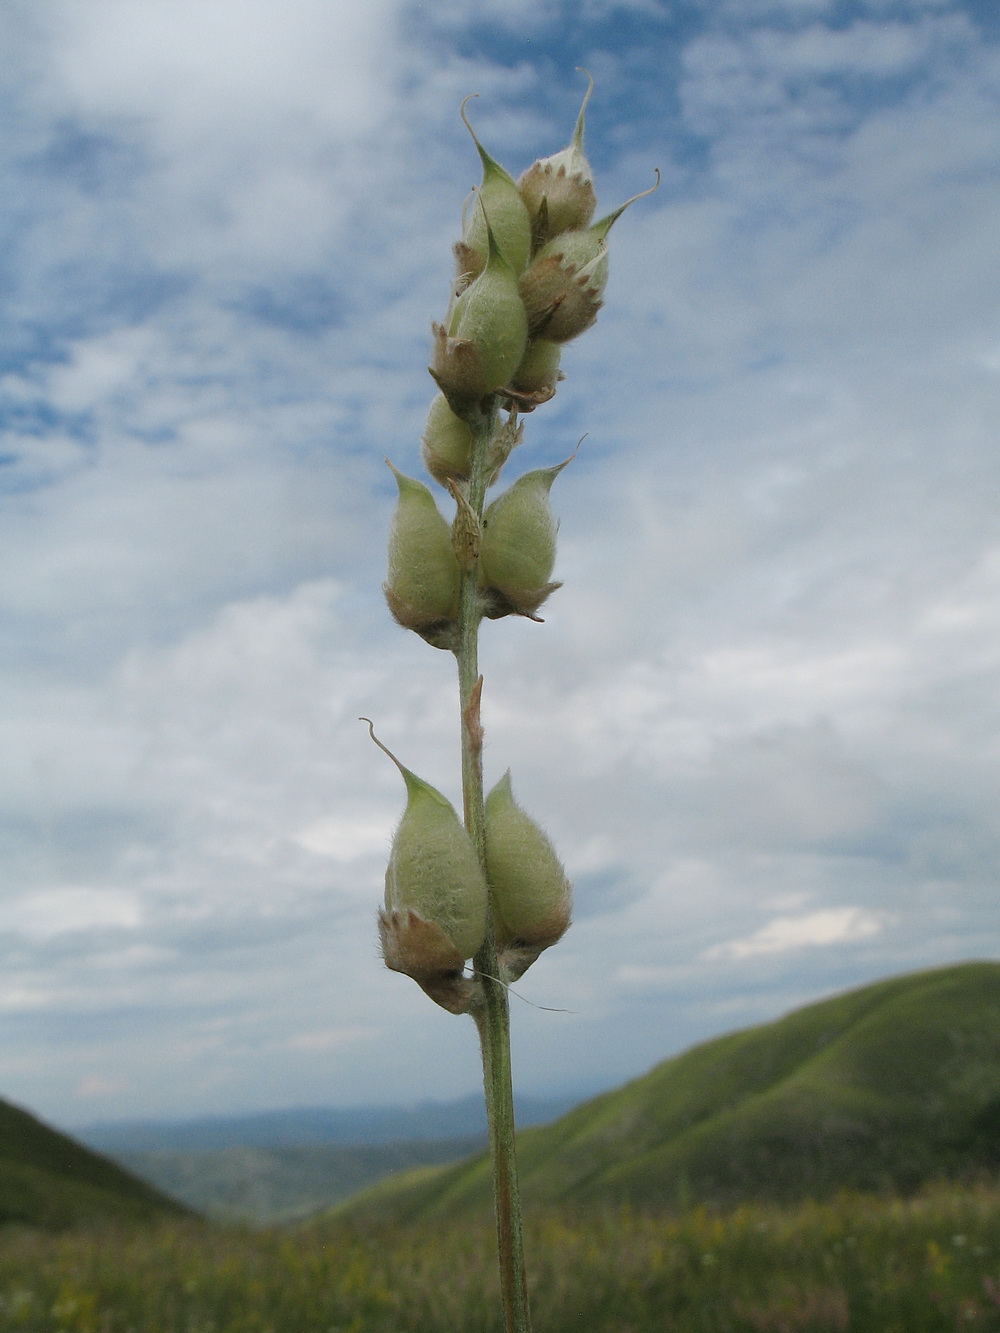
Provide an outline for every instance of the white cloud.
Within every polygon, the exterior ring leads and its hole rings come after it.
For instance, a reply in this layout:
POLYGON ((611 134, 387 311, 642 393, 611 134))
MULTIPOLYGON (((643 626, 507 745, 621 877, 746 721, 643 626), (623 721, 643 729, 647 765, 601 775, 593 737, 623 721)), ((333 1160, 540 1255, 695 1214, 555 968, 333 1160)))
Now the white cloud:
POLYGON ((119 889, 84 886, 60 886, 10 898, 0 906, 0 930, 38 940, 46 940, 58 935, 111 928, 128 929, 136 927, 141 920, 141 906, 134 894, 119 889))
POLYGON ((818 911, 795 917, 778 917, 744 938, 713 946, 702 955, 708 961, 737 960, 816 947, 826 947, 868 939, 880 933, 892 920, 887 915, 858 907, 845 907, 818 911))

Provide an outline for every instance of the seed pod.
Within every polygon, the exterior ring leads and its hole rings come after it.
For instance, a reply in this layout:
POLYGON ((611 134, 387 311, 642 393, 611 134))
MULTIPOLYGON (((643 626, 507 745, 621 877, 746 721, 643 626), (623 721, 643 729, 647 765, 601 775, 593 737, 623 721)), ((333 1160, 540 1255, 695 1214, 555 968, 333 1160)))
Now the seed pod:
POLYGON ((528 209, 516 183, 502 167, 483 148, 465 113, 467 98, 462 103, 461 114, 479 153, 483 169, 483 178, 464 220, 462 240, 454 247, 459 274, 478 275, 486 266, 489 247, 486 218, 493 230, 497 245, 517 275, 524 271, 530 257, 532 230, 528 209))
POLYGON ((596 205, 591 168, 583 152, 584 112, 594 87, 592 79, 588 73, 589 86, 582 102, 571 143, 559 153, 537 161, 523 173, 518 182, 518 187, 525 202, 532 222, 533 242, 536 250, 553 237, 565 231, 585 228, 592 218, 596 205))
POLYGON ((391 613, 399 624, 418 633, 434 646, 448 649, 458 611, 460 574, 448 523, 438 510, 431 492, 422 483, 403 474, 389 464, 397 482, 399 496, 390 531, 387 580, 382 587, 391 613))
POLYGON ((447 487, 448 479, 465 480, 469 477, 472 431, 468 423, 453 412, 443 394, 439 393, 435 397, 429 409, 421 442, 421 451, 424 464, 431 476, 443 486, 447 487))
POLYGON ((532 617, 551 592, 562 584, 549 582, 555 560, 557 526, 549 502, 549 490, 554 479, 570 460, 525 474, 488 506, 483 519, 478 581, 486 593, 486 616, 495 618, 514 613, 532 617))
POLYGON ((555 394, 558 381, 563 377, 559 369, 561 344, 544 339, 537 339, 529 342, 521 363, 504 392, 523 412, 528 412, 552 398, 555 394))
POLYGON ((487 890, 473 844, 448 799, 405 767, 377 739, 369 722, 373 741, 396 763, 407 787, 407 805, 394 837, 385 879, 385 907, 379 914, 379 933, 386 966, 411 976, 438 1003, 456 1013, 467 1010, 473 987, 463 976, 463 963, 477 952, 486 934, 487 890))
POLYGON ((506 970, 513 979, 522 974, 544 949, 556 943, 570 925, 571 889, 564 870, 546 834, 513 800, 509 770, 485 799, 486 860, 497 945, 506 970))
POLYGON ((455 300, 448 327, 433 325, 434 343, 430 372, 454 409, 466 402, 487 396, 505 384, 521 362, 527 340, 527 318, 514 271, 497 246, 491 227, 487 225, 489 252, 486 268, 455 300))
POLYGON ((592 325, 601 306, 608 273, 607 236, 613 224, 631 203, 656 189, 660 180, 657 172, 657 181, 653 188, 638 194, 610 214, 585 230, 567 231, 557 236, 542 247, 520 280, 520 291, 528 313, 529 335, 561 343, 576 337, 592 325))

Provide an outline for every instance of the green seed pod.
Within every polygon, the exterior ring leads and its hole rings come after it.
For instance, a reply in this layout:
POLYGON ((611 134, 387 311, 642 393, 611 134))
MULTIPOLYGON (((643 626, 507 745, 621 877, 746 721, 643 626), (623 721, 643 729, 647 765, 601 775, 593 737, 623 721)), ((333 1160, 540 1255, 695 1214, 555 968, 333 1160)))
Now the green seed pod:
POLYGON ((523 173, 518 182, 518 187, 525 202, 532 222, 534 248, 538 249, 553 237, 563 232, 588 227, 596 206, 592 172, 583 150, 584 113, 594 87, 592 79, 588 73, 589 86, 582 102, 571 143, 559 153, 537 161, 523 173))
POLYGON ((487 396, 505 385, 522 360, 527 340, 527 317, 514 271, 497 246, 492 227, 488 226, 489 257, 485 268, 454 302, 448 327, 433 325, 434 343, 430 372, 454 409, 465 402, 487 396))
POLYGON ((567 231, 557 236, 542 247, 520 280, 520 291, 528 313, 529 333, 532 339, 541 337, 560 344, 576 337, 592 325, 601 306, 608 275, 607 236, 612 226, 629 205, 658 187, 659 173, 653 188, 635 196, 606 217, 584 230, 567 231))
POLYGON ((431 492, 422 483, 403 474, 389 464, 397 482, 399 497, 390 530, 387 578, 383 590, 392 615, 399 624, 418 633, 434 646, 446 648, 451 646, 451 636, 458 611, 460 574, 448 523, 438 510, 431 492))
POLYGON ((407 805, 394 837, 385 879, 385 907, 379 914, 380 941, 387 967, 411 975, 434 1000, 455 1013, 466 1011, 473 986, 463 975, 463 963, 477 952, 485 937, 488 899, 486 885, 473 844, 450 802, 438 791, 404 767, 375 736, 370 722, 371 737, 395 763, 406 783, 407 805))
POLYGON ((472 441, 472 431, 468 423, 453 412, 443 394, 439 393, 432 402, 427 417, 421 444, 422 459, 427 470, 436 481, 446 488, 449 479, 460 481, 468 479, 472 441))
POLYGON ((549 504, 549 490, 554 479, 571 459, 553 467, 536 470, 523 475, 489 505, 483 518, 478 581, 486 594, 486 615, 493 619, 514 613, 532 617, 551 592, 562 585, 548 582, 555 562, 557 525, 549 504))
POLYGON ((546 834, 513 800, 509 770, 486 797, 485 808, 486 860, 497 945, 507 973, 516 980, 544 949, 557 942, 570 925, 571 889, 564 870, 546 834))
POLYGON ((545 339, 536 339, 528 343, 523 359, 505 391, 521 410, 527 412, 554 397, 558 381, 563 377, 559 369, 561 344, 545 339))
POLYGON ((517 185, 505 170, 482 147, 465 113, 466 98, 462 105, 461 114, 479 153, 483 169, 483 178, 464 220, 462 240, 454 247, 459 274, 478 275, 486 266, 489 248, 487 217, 501 252, 517 275, 524 271, 531 253, 532 228, 528 210, 517 185))

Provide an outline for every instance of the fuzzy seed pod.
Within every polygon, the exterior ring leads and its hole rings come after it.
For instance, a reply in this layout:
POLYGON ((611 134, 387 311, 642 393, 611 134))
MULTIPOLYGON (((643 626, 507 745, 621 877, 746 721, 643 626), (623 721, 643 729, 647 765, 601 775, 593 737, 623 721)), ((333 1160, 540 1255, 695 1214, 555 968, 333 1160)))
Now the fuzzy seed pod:
POLYGON ((460 481, 469 477, 472 431, 468 423, 453 412, 443 394, 439 393, 433 400, 429 409, 421 442, 421 451, 424 464, 431 476, 443 486, 447 487, 449 479, 460 481))
POLYGON ((379 914, 380 941, 387 967, 411 975, 436 1002, 455 1013, 466 1011, 473 987, 463 975, 464 962, 475 954, 485 938, 488 896, 485 882, 472 842, 449 801, 441 793, 408 770, 376 739, 372 728, 372 738, 396 764, 406 783, 407 805, 393 840, 385 881, 385 907, 379 914))
POLYGON ((561 345, 546 339, 536 339, 528 343, 522 362, 504 391, 517 405, 521 411, 528 412, 550 400, 555 394, 558 381, 563 377, 559 369, 561 345))
POLYGON ((548 582, 555 562, 557 525, 549 504, 549 490, 554 479, 570 460, 553 467, 536 470, 523 475, 489 505, 483 518, 478 581, 486 594, 486 616, 495 618, 514 613, 533 617, 538 608, 560 584, 548 582))
POLYGON ((487 217, 501 252, 517 275, 524 271, 531 253, 532 228, 528 210, 517 185, 509 175, 483 148, 465 114, 466 97, 462 104, 461 114, 479 153, 483 169, 483 178, 464 220, 462 240, 454 247, 459 275, 477 276, 486 266, 489 246, 487 231, 487 217))
POLYGON ((389 464, 397 482, 399 496, 390 531, 387 579, 383 590, 392 615, 399 624, 418 633, 434 646, 448 649, 458 609, 460 574, 448 523, 438 510, 431 492, 422 483, 403 474, 389 464))
POLYGON ((485 799, 486 860, 497 945, 505 969, 514 980, 523 973, 544 949, 557 942, 570 925, 571 889, 564 870, 546 834, 513 800, 509 770, 485 799))
POLYGON ((635 196, 606 217, 586 229, 567 231, 555 237, 542 247, 520 280, 520 291, 528 314, 529 334, 532 339, 541 337, 559 344, 573 339, 592 325, 601 306, 608 275, 607 236, 613 224, 631 203, 656 189, 659 182, 659 173, 653 188, 635 196))
POLYGON ((527 317, 514 271, 498 247, 491 226, 487 225, 489 252, 486 268, 455 300, 448 328, 437 324, 433 325, 434 341, 431 373, 453 408, 493 393, 507 382, 522 360, 527 340, 527 317))
POLYGON ((591 221, 596 205, 591 168, 583 152, 584 112, 593 89, 593 81, 588 74, 589 86, 582 103, 571 143, 559 153, 537 161, 523 173, 518 182, 518 187, 525 202, 532 222, 533 243, 536 250, 563 231, 584 229, 591 221))

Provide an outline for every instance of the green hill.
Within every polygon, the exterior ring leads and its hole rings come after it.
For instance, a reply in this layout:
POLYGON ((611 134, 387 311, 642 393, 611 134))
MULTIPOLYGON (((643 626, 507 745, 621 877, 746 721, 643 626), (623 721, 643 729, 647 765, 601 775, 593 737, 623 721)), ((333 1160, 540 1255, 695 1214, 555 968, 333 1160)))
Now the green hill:
POLYGON ((169 1216, 191 1216, 190 1211, 107 1159, 42 1123, 27 1112, 0 1100, 0 1224, 14 1223, 49 1228, 112 1222, 129 1223, 150 1221, 169 1216))
MULTIPOLYGON (((724 1206, 747 1200, 785 1202, 830 1195, 841 1189, 909 1192, 928 1180, 1000 1173, 1000 963, 980 962, 897 977, 803 1008, 775 1022, 709 1041, 661 1064, 626 1086, 586 1102, 553 1124, 519 1134, 520 1179, 527 1204, 630 1204, 641 1209, 673 1209, 698 1202, 724 1206)), ((489 1206, 488 1163, 481 1158, 385 1182, 348 1204, 352 1211, 386 1213, 402 1219, 489 1206)))

